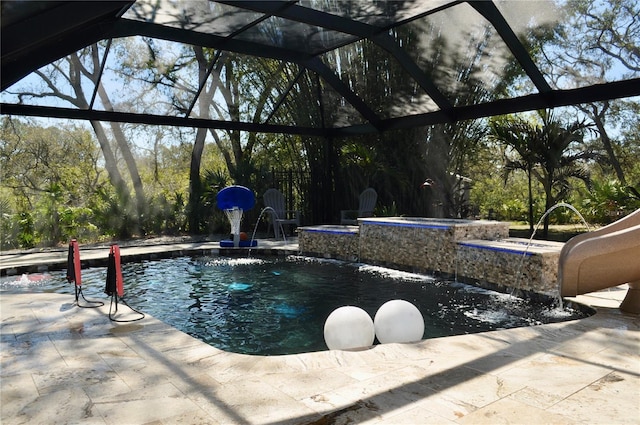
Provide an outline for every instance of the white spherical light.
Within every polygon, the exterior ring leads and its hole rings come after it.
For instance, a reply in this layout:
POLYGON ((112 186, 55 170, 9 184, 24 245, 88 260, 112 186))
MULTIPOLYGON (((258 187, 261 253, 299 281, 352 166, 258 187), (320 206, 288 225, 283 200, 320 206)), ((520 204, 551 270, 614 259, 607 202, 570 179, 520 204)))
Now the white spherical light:
POLYGON ((374 325, 376 335, 380 343, 399 343, 419 341, 423 338, 424 330, 424 319, 417 307, 407 301, 401 300, 391 300, 382 305, 375 314, 374 325))
POLYGON ((375 336, 374 324, 369 314, 361 308, 353 306, 344 306, 336 309, 329 315, 325 322, 324 329, 324 337, 327 347, 332 350, 336 349, 340 350, 372 346, 375 336))

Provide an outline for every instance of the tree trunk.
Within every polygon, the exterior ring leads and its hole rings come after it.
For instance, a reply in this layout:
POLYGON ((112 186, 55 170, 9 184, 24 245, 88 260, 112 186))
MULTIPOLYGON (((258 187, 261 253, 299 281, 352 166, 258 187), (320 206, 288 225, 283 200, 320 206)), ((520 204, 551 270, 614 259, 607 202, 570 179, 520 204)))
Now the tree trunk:
POLYGON ((527 176, 528 178, 528 186, 529 208, 529 212, 528 210, 530 229, 530 234, 533 235, 534 227, 533 201, 532 180, 532 175, 531 164, 528 164, 527 176))
POLYGON ((111 183, 116 190, 118 198, 128 206, 130 205, 131 197, 129 190, 119 171, 116 160, 103 127, 101 123, 97 121, 91 121, 91 123, 101 148, 105 162, 105 167, 111 183))
MULTIPOLYGON (((80 109, 89 109, 89 102, 83 88, 81 80, 81 74, 92 80, 96 84, 98 84, 100 67, 97 52, 97 44, 94 44, 90 53, 94 64, 94 68, 93 72, 85 67, 80 59, 79 53, 72 55, 68 58, 69 69, 67 74, 63 69, 59 69, 60 73, 66 77, 75 94, 75 98, 67 99, 69 101, 80 109)), ((105 162, 105 167, 111 183, 114 187, 119 201, 124 204, 128 211, 131 207, 131 195, 129 189, 118 168, 116 159, 103 126, 101 122, 93 120, 91 123, 101 148, 105 162)), ((53 91, 59 98, 65 98, 62 92, 56 89, 53 91)), ((40 74, 45 82, 48 78, 44 74, 40 74)))
POLYGON ((546 214, 551 208, 555 202, 552 191, 553 179, 553 175, 548 175, 547 180, 544 184, 545 196, 544 226, 543 235, 544 240, 548 238, 549 231, 550 215, 546 214))
POLYGON ((195 234, 200 233, 200 226, 202 215, 202 194, 203 190, 200 176, 201 160, 204 148, 207 131, 208 129, 198 128, 191 157, 189 179, 189 206, 188 211, 189 229, 190 233, 195 234))
POLYGON ((607 133, 604 123, 604 117, 609 107, 609 102, 606 102, 602 110, 598 112, 597 105, 592 104, 590 111, 585 108, 580 108, 584 111, 588 113, 595 124, 600 134, 601 141, 605 150, 607 153, 610 162, 615 172, 617 177, 621 184, 626 186, 626 179, 624 173, 613 148, 613 144, 607 133))
MULTIPOLYGON (((126 165, 133 185, 136 198, 136 210, 138 217, 136 217, 137 223, 143 225, 147 218, 148 209, 142 181, 138 171, 137 165, 130 148, 126 137, 119 123, 111 122, 110 126, 115 139, 126 165)), ((102 85, 100 85, 98 91, 101 100, 106 110, 113 111, 113 107, 107 94, 102 85)))

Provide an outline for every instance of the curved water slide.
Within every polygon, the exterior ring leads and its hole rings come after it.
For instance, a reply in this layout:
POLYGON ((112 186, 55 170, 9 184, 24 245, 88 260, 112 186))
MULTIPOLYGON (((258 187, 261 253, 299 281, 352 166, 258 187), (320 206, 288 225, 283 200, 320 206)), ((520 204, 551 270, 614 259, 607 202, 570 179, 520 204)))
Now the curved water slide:
POLYGON ((633 313, 640 313, 640 208, 634 212, 615 222, 594 231, 575 236, 567 242, 561 250, 558 268, 558 277, 562 296, 575 296, 617 286, 625 283, 629 283, 629 289, 625 298, 620 306, 621 310, 633 313))

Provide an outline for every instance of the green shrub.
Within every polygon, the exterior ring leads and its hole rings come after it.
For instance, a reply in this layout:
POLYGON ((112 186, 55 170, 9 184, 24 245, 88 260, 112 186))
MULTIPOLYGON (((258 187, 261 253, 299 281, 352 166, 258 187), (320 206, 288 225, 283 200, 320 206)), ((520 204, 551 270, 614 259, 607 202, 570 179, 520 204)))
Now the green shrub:
POLYGON ((635 210, 640 208, 640 199, 637 188, 623 185, 618 180, 606 180, 604 181, 594 181, 591 189, 582 202, 582 208, 583 214, 589 223, 600 224, 607 224, 613 222, 635 210))
POLYGON ((28 249, 35 247, 36 243, 36 238, 34 226, 34 222, 33 218, 31 214, 27 212, 24 212, 17 214, 16 219, 18 230, 16 237, 17 242, 19 247, 28 249))

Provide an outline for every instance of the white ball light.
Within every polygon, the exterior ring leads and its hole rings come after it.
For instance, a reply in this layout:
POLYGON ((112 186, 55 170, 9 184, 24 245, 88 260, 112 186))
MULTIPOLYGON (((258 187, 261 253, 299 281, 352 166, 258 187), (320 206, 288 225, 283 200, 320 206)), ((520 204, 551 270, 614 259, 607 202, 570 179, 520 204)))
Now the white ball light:
POLYGON ((342 350, 356 348, 367 347, 373 345, 375 335, 374 324, 369 314, 361 308, 353 306, 344 306, 336 309, 329 315, 325 322, 324 329, 324 337, 327 347, 332 350, 342 350))
POLYGON ((423 337, 424 331, 424 319, 417 307, 407 301, 398 299, 389 301, 383 304, 378 310, 375 315, 374 322, 375 333, 380 343, 400 343, 420 341, 423 337))

